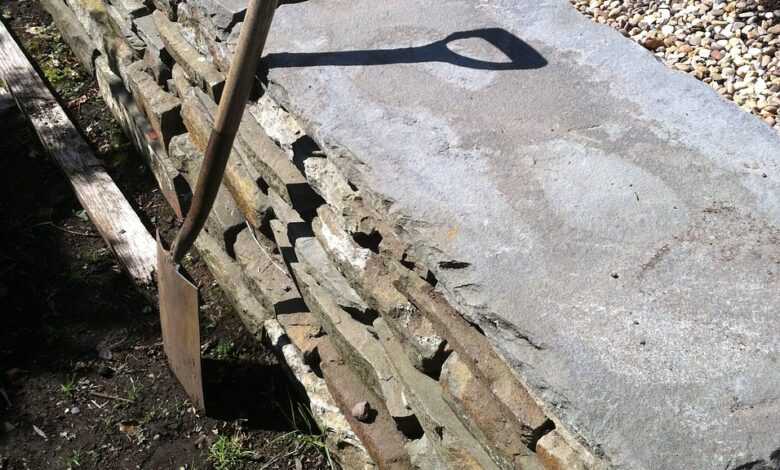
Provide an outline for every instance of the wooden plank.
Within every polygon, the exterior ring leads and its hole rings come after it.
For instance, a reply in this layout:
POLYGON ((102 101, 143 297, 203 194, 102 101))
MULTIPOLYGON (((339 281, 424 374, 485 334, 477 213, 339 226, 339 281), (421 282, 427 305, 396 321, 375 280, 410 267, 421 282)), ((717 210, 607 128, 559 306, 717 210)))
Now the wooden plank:
POLYGON ((0 73, 19 107, 30 120, 41 142, 69 180, 80 203, 123 267, 137 284, 146 285, 152 283, 152 273, 156 264, 156 243, 143 225, 135 212, 65 113, 25 56, 4 25, 0 22, 0 73))

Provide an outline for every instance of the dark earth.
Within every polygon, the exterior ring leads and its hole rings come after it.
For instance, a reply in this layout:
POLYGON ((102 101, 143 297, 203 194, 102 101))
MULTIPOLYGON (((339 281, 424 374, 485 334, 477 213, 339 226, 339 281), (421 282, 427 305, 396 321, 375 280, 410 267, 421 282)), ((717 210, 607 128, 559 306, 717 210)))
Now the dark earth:
MULTIPOLYGON (((195 251, 186 267, 201 291, 201 325, 208 414, 195 411, 168 368, 162 348, 155 293, 137 289, 121 270, 81 208, 65 178, 40 145, 33 130, 6 94, 0 103, 0 319, 0 470, 21 469, 304 469, 333 468, 320 429, 298 397, 278 359, 258 340, 247 332, 195 251)), ((100 99, 95 81, 79 64, 63 42, 49 16, 32 0, 0 0, 3 19, 107 169, 152 234, 158 226, 170 240, 177 221, 157 188, 153 178, 100 99)))

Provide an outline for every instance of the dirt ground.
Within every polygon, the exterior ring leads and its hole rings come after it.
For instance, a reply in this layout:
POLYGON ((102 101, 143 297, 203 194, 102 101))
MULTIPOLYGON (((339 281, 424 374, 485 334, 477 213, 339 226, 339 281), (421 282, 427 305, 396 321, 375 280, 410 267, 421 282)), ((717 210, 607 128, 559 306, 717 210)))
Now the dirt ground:
MULTIPOLYGON (((7 102, 0 104, 0 311, 0 469, 234 469, 331 468, 321 433, 304 404, 300 403, 278 360, 244 328, 196 253, 188 268, 202 293, 201 322, 208 415, 195 411, 166 365, 161 343, 158 313, 152 302, 128 281, 79 205, 66 180, 38 143, 35 133, 18 110, 7 102)), ((0 0, 3 18, 36 65, 150 231, 159 226, 169 235, 177 222, 155 186, 153 178, 109 114, 91 77, 80 67, 39 5, 31 0, 0 0)))

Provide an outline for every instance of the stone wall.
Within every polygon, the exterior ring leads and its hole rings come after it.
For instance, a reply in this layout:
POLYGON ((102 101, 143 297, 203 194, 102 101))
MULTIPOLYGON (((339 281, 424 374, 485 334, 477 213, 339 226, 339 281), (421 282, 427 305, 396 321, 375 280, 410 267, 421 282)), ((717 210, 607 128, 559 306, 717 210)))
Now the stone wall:
MULTIPOLYGON (((397 234, 403 228, 389 224, 377 214, 375 201, 353 184, 300 127, 295 118, 263 92, 262 76, 244 115, 215 207, 196 246, 250 330, 273 347, 289 367, 290 375, 309 398, 313 414, 328 432, 329 443, 346 468, 604 468, 608 465, 560 425, 553 412, 538 401, 488 343, 483 335, 436 293, 433 273, 414 259, 397 234)), ((246 0, 41 0, 80 59, 96 74, 104 100, 146 159, 169 203, 179 215, 185 213, 204 151, 246 7, 246 0)))

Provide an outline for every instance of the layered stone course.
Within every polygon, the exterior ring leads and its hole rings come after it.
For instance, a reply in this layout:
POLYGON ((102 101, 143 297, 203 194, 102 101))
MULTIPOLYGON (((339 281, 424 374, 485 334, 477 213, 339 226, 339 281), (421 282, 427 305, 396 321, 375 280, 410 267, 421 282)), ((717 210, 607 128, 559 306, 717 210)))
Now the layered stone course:
MULTIPOLYGON (((500 469, 607 468, 607 461, 588 449, 529 389, 488 342, 484 335, 437 293, 433 267, 422 264, 403 240, 404 226, 381 215, 387 207, 374 193, 355 185, 345 165, 304 132, 294 116, 258 86, 255 96, 261 96, 247 107, 215 206, 196 247, 251 333, 270 344, 288 366, 291 378, 308 398, 314 416, 328 432, 328 442, 345 468, 486 468, 500 469), (365 401, 369 412, 358 417, 354 409, 365 401)), ((167 199, 180 216, 185 212, 199 170, 246 5, 241 0, 70 0, 66 2, 42 1, 81 60, 96 73, 104 99, 146 159, 167 199)))

